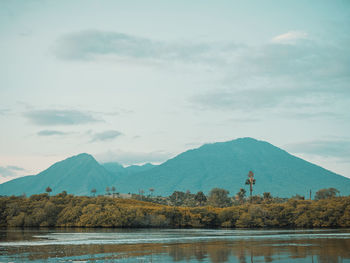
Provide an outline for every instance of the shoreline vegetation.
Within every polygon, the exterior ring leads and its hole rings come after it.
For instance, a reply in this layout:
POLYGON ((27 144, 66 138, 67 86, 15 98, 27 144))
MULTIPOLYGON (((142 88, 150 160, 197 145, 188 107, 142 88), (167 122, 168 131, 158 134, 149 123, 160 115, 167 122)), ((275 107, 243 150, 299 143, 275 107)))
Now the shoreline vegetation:
POLYGON ((29 197, 21 196, 0 196, 0 227, 59 227, 124 228, 327 228, 350 227, 350 196, 342 197, 336 196, 336 189, 322 189, 316 193, 315 200, 306 200, 300 196, 295 196, 291 198, 273 198, 270 193, 264 193, 263 197, 257 196, 251 196, 245 199, 245 191, 240 190, 234 198, 228 198, 228 191, 218 188, 214 188, 207 197, 201 192, 194 194, 176 191, 169 197, 134 195, 127 200, 114 195, 92 197, 71 195, 64 191, 54 196, 49 196, 50 192, 42 194, 33 195, 29 197))

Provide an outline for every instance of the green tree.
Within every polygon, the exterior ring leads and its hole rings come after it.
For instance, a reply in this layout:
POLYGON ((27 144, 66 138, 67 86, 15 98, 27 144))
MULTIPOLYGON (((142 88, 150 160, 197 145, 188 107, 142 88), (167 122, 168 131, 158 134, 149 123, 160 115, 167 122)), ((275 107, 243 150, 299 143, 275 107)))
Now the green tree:
POLYGON ((50 195, 50 194, 52 191, 52 189, 48 186, 45 191, 50 195))
POLYGON ((293 196, 292 195, 291 199, 300 200, 305 200, 305 197, 298 194, 297 194, 293 196))
POLYGON ((320 189, 320 190, 316 192, 315 196, 315 200, 327 199, 331 198, 336 197, 336 195, 340 193, 339 190, 338 190, 334 188, 329 188, 325 189, 320 189))
POLYGON ((250 199, 252 199, 253 185, 255 185, 256 179, 255 181, 254 174, 252 171, 249 171, 248 175, 248 179, 246 180, 245 184, 250 186, 250 199))
POLYGON ((141 200, 143 200, 144 190, 143 189, 139 189, 139 194, 141 198, 141 200))
POLYGON ((187 190, 184 197, 184 201, 183 205, 186 206, 190 207, 197 206, 197 203, 195 199, 195 194, 193 194, 188 190, 187 190))
POLYGON ((237 194, 238 200, 241 202, 239 203, 243 203, 246 193, 246 190, 242 188, 240 188, 240 190, 237 194))
POLYGON ((218 215, 218 217, 222 227, 235 227, 236 221, 239 219, 240 215, 240 207, 238 206, 232 206, 234 207, 225 208, 220 211, 218 215))
POLYGON ((185 196, 186 194, 184 192, 180 191, 174 191, 172 195, 169 198, 170 201, 173 205, 178 206, 183 205, 183 204, 185 200, 185 196))
POLYGON ((197 192, 197 193, 194 198, 196 202, 197 201, 198 202, 200 206, 207 201, 207 199, 205 195, 202 191, 201 191, 197 192))
POLYGON ((218 207, 225 207, 230 205, 231 203, 231 201, 229 197, 228 198, 229 191, 219 188, 214 188, 210 191, 208 200, 210 205, 218 207))
POLYGON ((66 192, 68 191, 64 190, 59 194, 59 196, 64 197, 66 197, 68 193, 66 192))
POLYGON ((264 192, 263 194, 263 198, 264 200, 268 200, 272 199, 272 196, 270 192, 264 192))
POLYGON ((115 186, 112 186, 111 190, 112 192, 113 198, 115 195, 116 190, 115 186))
POLYGON ((55 204, 50 201, 47 201, 44 207, 44 211, 46 215, 45 218, 46 220, 39 225, 43 226, 53 226, 56 224, 57 216, 58 212, 59 212, 55 204))

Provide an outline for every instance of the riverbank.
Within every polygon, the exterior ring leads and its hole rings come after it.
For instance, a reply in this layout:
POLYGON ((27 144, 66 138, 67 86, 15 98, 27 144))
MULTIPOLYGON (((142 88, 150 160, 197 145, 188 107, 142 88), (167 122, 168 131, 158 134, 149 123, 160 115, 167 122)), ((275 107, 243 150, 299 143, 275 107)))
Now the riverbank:
POLYGON ((151 227, 172 228, 216 228, 220 227, 235 228, 327 228, 350 227, 350 197, 338 197, 316 201, 312 200, 300 200, 290 199, 283 203, 264 202, 259 204, 246 203, 224 208, 208 206, 202 207, 178 207, 163 205, 131 199, 123 199, 100 196, 96 197, 76 196, 64 194, 59 194, 55 196, 44 194, 27 197, 0 197, 0 226, 5 227, 90 227, 131 228, 151 227))
POLYGON ((299 262, 349 262, 350 256, 350 229, 329 229, 295 230, 276 229, 272 230, 258 229, 251 230, 231 229, 158 229, 78 228, 10 228, 0 229, 0 262, 119 262, 187 262, 196 263, 211 262, 215 263, 234 262, 299 262))

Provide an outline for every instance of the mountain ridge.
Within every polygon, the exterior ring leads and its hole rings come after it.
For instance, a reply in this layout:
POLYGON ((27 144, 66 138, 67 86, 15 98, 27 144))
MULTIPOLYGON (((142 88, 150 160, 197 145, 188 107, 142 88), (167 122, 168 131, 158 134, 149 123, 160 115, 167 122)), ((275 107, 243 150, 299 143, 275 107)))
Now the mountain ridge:
MULTIPOLYGON (((233 193, 238 192, 239 188, 246 188, 244 184, 248 170, 253 170, 256 176, 257 183, 254 188, 256 193, 270 192, 274 195, 283 196, 289 196, 297 194, 305 195, 310 189, 314 192, 321 188, 336 187, 344 193, 349 193, 350 184, 350 179, 343 177, 323 168, 303 160, 267 142, 261 141, 251 138, 241 138, 236 140, 206 144, 198 148, 189 150, 180 154, 155 168, 152 172, 148 171, 132 175, 132 180, 138 182, 144 189, 155 188, 158 193, 167 195, 176 190, 186 191, 187 190, 194 192, 201 190, 207 193, 214 187, 224 188, 233 193), (311 180, 306 176, 311 170, 314 178, 311 180), (301 173, 301 176, 295 175, 296 172, 301 173), (290 167, 288 163, 292 163, 294 167, 290 167), (343 183, 349 187, 347 190, 344 186, 343 183), (321 178, 315 175, 320 174, 321 178), (332 182, 333 179, 338 182, 332 182), (279 174, 283 176, 275 176, 279 174)), ((123 191, 133 191, 132 187, 125 187, 123 191)))
POLYGON ((205 144, 197 148, 186 151, 174 157, 159 165, 146 164, 141 166, 135 166, 124 167, 117 163, 111 163, 99 164, 91 155, 84 153, 70 157, 54 164, 47 169, 34 176, 18 178, 0 185, 0 195, 22 194, 24 191, 27 195, 44 192, 46 187, 51 186, 54 195, 64 190, 77 195, 89 195, 93 188, 97 190, 97 194, 104 194, 106 187, 116 186, 117 192, 126 193, 138 193, 139 189, 147 190, 151 188, 155 188, 155 194, 168 195, 176 190, 196 192, 201 190, 207 193, 214 187, 226 188, 233 194, 238 192, 239 188, 247 188, 244 184, 247 174, 251 170, 255 173, 256 183, 253 194, 261 194, 268 191, 275 196, 288 197, 296 194, 305 195, 311 190, 315 193, 318 189, 333 187, 339 189, 342 194, 350 194, 350 179, 337 174, 290 154, 286 151, 266 142, 247 137, 229 141, 205 144))

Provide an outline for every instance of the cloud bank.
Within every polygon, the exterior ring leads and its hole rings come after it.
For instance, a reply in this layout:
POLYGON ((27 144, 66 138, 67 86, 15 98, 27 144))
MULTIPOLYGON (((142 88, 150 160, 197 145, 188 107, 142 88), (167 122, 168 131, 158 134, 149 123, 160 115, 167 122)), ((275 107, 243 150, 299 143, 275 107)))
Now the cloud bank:
POLYGON ((55 130, 42 130, 38 132, 37 135, 40 136, 56 136, 65 135, 68 133, 64 132, 63 132, 55 130))
POLYGON ((223 74, 224 78, 219 86, 203 89, 190 97, 189 100, 192 105, 198 108, 235 110, 240 109, 267 109, 277 107, 304 107, 324 105, 325 101, 350 100, 350 90, 348 86, 350 79, 350 47, 344 42, 335 43, 318 42, 305 32, 294 30, 278 35, 260 46, 249 46, 233 42, 217 43, 199 42, 195 43, 183 41, 181 43, 160 41, 116 32, 92 30, 86 30, 63 35, 56 43, 56 57, 67 60, 93 60, 107 56, 115 56, 120 58, 144 60, 149 62, 156 61, 162 61, 169 63, 176 61, 188 64, 189 62, 209 67, 223 74))
POLYGON ((109 141, 113 140, 118 137, 122 135, 122 133, 116 130, 109 130, 107 131, 102 132, 98 133, 95 133, 92 137, 91 142, 102 141, 109 141))
POLYGON ((313 141, 310 141, 291 144, 286 146, 289 151, 296 153, 301 153, 305 154, 316 155, 324 157, 334 157, 344 159, 350 159, 350 140, 317 140, 313 141))
POLYGON ((148 163, 148 162, 155 163, 160 163, 165 161, 169 159, 172 155, 172 154, 163 151, 143 152, 132 152, 126 151, 119 150, 115 151, 110 151, 96 155, 96 158, 101 162, 117 162, 124 165, 128 165, 148 163))
POLYGON ((87 30, 85 31, 75 32, 65 35, 58 39, 56 44, 55 53, 58 58, 69 60, 94 60, 100 56, 113 55, 119 56, 121 58, 147 59, 156 60, 194 60, 199 56, 207 52, 211 48, 206 44, 202 43, 198 44, 185 43, 169 43, 121 33, 95 30, 87 30))
POLYGON ((276 36, 273 39, 272 37, 272 42, 276 43, 287 44, 294 44, 299 40, 303 39, 307 39, 308 35, 306 32, 300 31, 289 31, 289 32, 276 36))
MULTIPOLYGON (((192 95, 188 100, 192 105, 201 109, 216 110, 248 110, 252 111, 264 109, 283 108, 289 109, 312 108, 318 112, 323 111, 331 112, 337 108, 328 109, 329 105, 336 104, 338 109, 343 108, 350 103, 350 89, 348 84, 350 80, 350 47, 342 43, 335 45, 317 42, 308 38, 307 40, 290 45, 282 44, 278 42, 270 43, 255 47, 248 47, 236 52, 236 57, 228 52, 224 67, 220 67, 225 76, 223 81, 214 87, 205 89, 192 95)), ((277 39, 286 39, 302 38, 302 34, 288 34, 277 39)))
POLYGON ((0 109, 0 115, 6 115, 12 111, 9 109, 0 109))
POLYGON ((92 116, 91 114, 75 110, 58 110, 48 109, 46 110, 33 110, 25 113, 24 115, 32 124, 45 126, 64 125, 74 125, 81 124, 92 123, 100 121, 92 116))
POLYGON ((17 166, 11 166, 1 167, 0 165, 0 176, 7 178, 12 177, 16 177, 17 175, 16 171, 24 171, 26 170, 22 168, 17 166))

